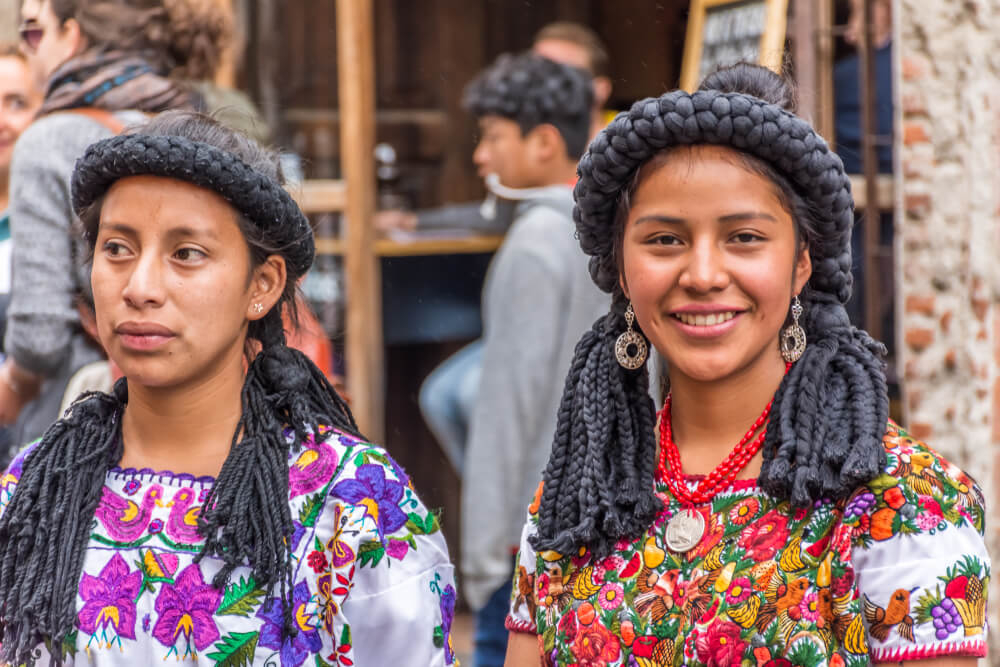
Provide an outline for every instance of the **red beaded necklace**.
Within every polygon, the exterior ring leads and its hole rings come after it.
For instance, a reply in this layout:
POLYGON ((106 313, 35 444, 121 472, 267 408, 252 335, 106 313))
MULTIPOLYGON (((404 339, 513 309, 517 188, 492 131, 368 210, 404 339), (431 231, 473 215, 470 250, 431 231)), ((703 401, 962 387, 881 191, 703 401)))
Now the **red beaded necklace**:
MULTIPOLYGON (((660 450, 657 471, 659 476, 668 486, 675 497, 685 505, 689 506, 705 503, 712 499, 722 490, 730 485, 762 447, 766 434, 766 426, 751 443, 755 432, 766 424, 772 407, 773 399, 767 405, 761 414, 726 458, 692 490, 687 485, 680 460, 679 451, 672 438, 671 421, 671 396, 668 394, 660 415, 660 450)), ((792 364, 786 363, 786 374, 792 364)))

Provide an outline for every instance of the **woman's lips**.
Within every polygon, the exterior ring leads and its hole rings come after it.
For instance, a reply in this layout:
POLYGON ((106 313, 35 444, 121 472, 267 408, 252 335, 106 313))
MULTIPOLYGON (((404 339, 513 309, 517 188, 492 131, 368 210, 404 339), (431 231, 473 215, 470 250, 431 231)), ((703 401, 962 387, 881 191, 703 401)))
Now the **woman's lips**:
POLYGON ((128 322, 116 327, 115 332, 125 347, 137 351, 151 351, 161 347, 177 336, 169 329, 161 325, 150 323, 136 323, 128 322))
POLYGON ((706 312, 677 312, 671 313, 670 318, 681 332, 688 336, 696 338, 713 338, 721 336, 732 330, 738 323, 744 311, 728 310, 730 311, 706 312))

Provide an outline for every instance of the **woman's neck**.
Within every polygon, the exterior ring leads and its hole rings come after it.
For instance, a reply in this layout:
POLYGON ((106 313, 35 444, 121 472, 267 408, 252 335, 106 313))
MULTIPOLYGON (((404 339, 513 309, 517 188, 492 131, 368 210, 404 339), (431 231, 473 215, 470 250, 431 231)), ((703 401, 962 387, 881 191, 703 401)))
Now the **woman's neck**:
POLYGON ((147 387, 131 383, 128 388, 128 403, 122 420, 122 435, 124 442, 124 454, 120 466, 128 468, 164 470, 201 476, 217 476, 230 450, 234 433, 242 412, 241 393, 245 375, 241 356, 235 363, 231 361, 210 376, 185 385, 166 388, 147 387))
MULTIPOLYGON (((672 404, 671 411, 671 430, 681 456, 682 467, 686 474, 708 474, 725 459, 761 414, 772 399, 784 376, 786 366, 776 351, 744 369, 722 380, 703 382, 675 373, 670 374, 672 404)), ((745 479, 758 477, 762 458, 758 453, 737 478, 745 479)))

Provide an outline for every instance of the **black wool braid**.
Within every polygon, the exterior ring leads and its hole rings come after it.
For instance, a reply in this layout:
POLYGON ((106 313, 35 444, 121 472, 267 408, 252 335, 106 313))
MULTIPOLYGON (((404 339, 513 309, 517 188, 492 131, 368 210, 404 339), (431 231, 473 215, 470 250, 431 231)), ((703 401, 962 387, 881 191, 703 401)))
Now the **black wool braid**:
POLYGON ((198 532, 207 540, 194 562, 211 555, 225 563, 213 580, 215 588, 224 589, 236 568, 249 563, 256 583, 273 599, 276 585, 283 608, 284 636, 294 637, 298 632, 293 615, 293 574, 291 539, 294 528, 288 500, 288 459, 291 450, 282 430, 286 425, 295 431, 292 448, 297 452, 311 431, 320 440, 330 436, 319 434, 320 424, 362 438, 349 409, 319 369, 302 352, 286 346, 278 308, 266 317, 263 349, 250 364, 242 394, 243 414, 238 425, 231 450, 198 518, 198 532))
POLYGON ((794 364, 776 392, 770 421, 762 450, 764 460, 758 481, 765 491, 777 497, 789 498, 794 506, 805 507, 822 498, 841 499, 880 473, 886 465, 886 453, 881 443, 889 413, 887 386, 882 359, 886 349, 864 332, 851 326, 842 305, 812 292, 804 302, 806 317, 805 327, 810 341, 801 359, 794 364))
POLYGON ((62 645, 76 625, 76 598, 83 558, 89 538, 92 520, 101 497, 106 471, 121 459, 120 418, 125 398, 124 382, 119 382, 114 395, 92 394, 77 400, 68 416, 51 427, 25 461, 17 488, 0 521, 0 663, 34 665, 39 645, 48 642, 53 665, 63 665, 62 645))
MULTIPOLYGON (((127 397, 126 381, 116 383, 114 395, 94 393, 75 402, 68 416, 54 424, 27 458, 16 491, 0 519, 0 663, 34 665, 40 645, 48 644, 53 665, 63 665, 62 646, 76 626, 78 585, 93 520, 109 468, 117 464, 123 455, 120 423, 127 397)), ((285 424, 295 429, 295 448, 312 432, 319 438, 318 426, 322 424, 361 438, 349 409, 319 370, 301 352, 285 347, 279 316, 271 314, 270 342, 250 365, 242 396, 243 412, 230 453, 207 499, 197 528, 207 541, 196 562, 210 554, 225 563, 212 585, 223 589, 235 567, 249 564, 255 580, 272 595, 276 585, 283 608, 285 637, 297 634, 292 616, 291 551, 292 520, 288 502, 288 468, 289 446, 282 433, 285 424)))
MULTIPOLYGON (((552 550, 562 554, 574 553, 580 546, 587 546, 597 558, 611 553, 616 540, 624 536, 636 537, 649 526, 662 505, 652 493, 655 470, 654 408, 648 393, 648 375, 645 370, 627 371, 618 364, 614 354, 614 342, 625 321, 619 311, 597 321, 577 345, 559 411, 553 448, 544 476, 545 484, 540 504, 538 531, 530 540, 536 550, 552 550)), ((621 303, 614 310, 624 311, 621 303)))

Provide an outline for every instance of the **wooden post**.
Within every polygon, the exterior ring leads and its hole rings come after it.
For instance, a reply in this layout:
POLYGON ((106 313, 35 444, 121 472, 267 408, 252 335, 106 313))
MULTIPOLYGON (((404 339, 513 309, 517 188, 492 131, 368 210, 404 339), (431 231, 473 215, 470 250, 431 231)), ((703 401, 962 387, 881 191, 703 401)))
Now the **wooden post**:
POLYGON ((882 303, 886 296, 882 292, 880 269, 880 213, 877 184, 878 168, 875 142, 877 130, 875 91, 874 4, 873 0, 862 0, 864 27, 860 48, 859 79, 862 125, 862 163, 865 180, 866 206, 863 217, 863 258, 864 328, 877 340, 882 340, 882 303))
POLYGON ((375 109, 373 10, 372 0, 337 0, 337 44, 339 99, 341 114, 341 160, 343 177, 347 184, 346 218, 342 226, 346 244, 345 267, 346 295, 346 355, 347 383, 353 402, 352 407, 362 432, 373 441, 384 442, 384 354, 382 324, 381 284, 378 261, 374 253, 375 171, 374 167, 375 109))

